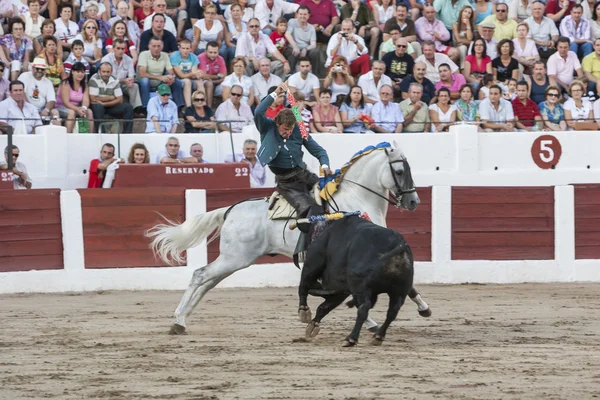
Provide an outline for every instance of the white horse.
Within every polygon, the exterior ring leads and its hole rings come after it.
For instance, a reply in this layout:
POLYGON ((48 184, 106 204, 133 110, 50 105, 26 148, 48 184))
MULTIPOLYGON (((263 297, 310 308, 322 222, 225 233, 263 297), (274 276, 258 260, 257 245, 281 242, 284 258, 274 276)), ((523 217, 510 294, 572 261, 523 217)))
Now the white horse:
MULTIPOLYGON (((168 263, 185 262, 182 252, 201 243, 211 232, 217 231, 210 241, 220 235, 220 255, 215 261, 196 270, 175 312, 175 321, 171 329, 172 333, 183 334, 186 328, 186 319, 207 292, 232 273, 250 266, 261 256, 276 254, 292 257, 299 235, 297 230, 293 231, 286 228, 286 221, 268 220, 268 203, 263 199, 242 202, 230 207, 224 207, 195 217, 179 225, 170 222, 158 225, 148 231, 147 236, 153 238, 151 246, 157 256, 168 263)), ((366 211, 374 223, 385 226, 390 191, 396 199, 395 205, 411 211, 420 203, 410 171, 410 166, 396 142, 385 149, 375 150, 359 158, 346 170, 329 206, 346 211, 366 211)), ((421 298, 417 290, 413 288, 409 296, 418 306, 419 315, 427 317, 431 314, 428 306, 421 298)), ((367 325, 371 330, 378 325, 372 320, 367 325)))

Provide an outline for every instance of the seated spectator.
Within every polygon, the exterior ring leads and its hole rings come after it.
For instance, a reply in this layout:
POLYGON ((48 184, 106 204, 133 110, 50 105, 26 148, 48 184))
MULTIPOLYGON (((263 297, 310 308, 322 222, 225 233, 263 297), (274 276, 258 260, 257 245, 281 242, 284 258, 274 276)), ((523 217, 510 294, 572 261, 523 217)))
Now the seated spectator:
POLYGON ((423 62, 426 66, 426 76, 432 83, 436 84, 440 78, 438 70, 440 65, 447 64, 451 69, 451 73, 457 73, 459 70, 458 66, 447 56, 444 54, 436 53, 434 43, 430 41, 424 41, 422 44, 423 54, 416 59, 415 62, 423 62))
POLYGON ((526 81, 521 81, 517 83, 516 93, 517 92, 516 99, 512 100, 512 104, 515 123, 516 128, 522 131, 537 131, 542 129, 542 121, 538 105, 533 100, 529 98, 529 86, 526 81))
MULTIPOLYGON (((231 65, 232 60, 235 58, 236 50, 238 41, 245 32, 247 32, 247 23, 242 20, 242 6, 237 2, 230 6, 229 9, 231 13, 231 20, 227 20, 227 28, 225 31, 225 43, 221 50, 220 54, 224 59, 227 65, 231 65)), ((210 0, 202 0, 205 1, 212 1, 210 0)))
MULTIPOLYGON (((483 24, 478 27, 480 34, 481 38, 485 41, 486 47, 486 53, 490 58, 492 60, 496 58, 498 54, 497 51, 497 46, 498 42, 493 36, 495 28, 494 24, 483 24)), ((474 41, 472 42, 468 50, 468 54, 472 54, 474 41)))
POLYGON ((198 57, 192 53, 190 40, 184 39, 179 42, 179 50, 170 55, 170 60, 175 76, 175 78, 183 89, 183 95, 185 106, 189 108, 192 104, 191 99, 193 89, 204 87, 203 81, 200 77, 205 74, 198 70, 199 61, 198 57))
MULTIPOLYGON (((423 16, 415 21, 415 26, 418 39, 422 42, 427 41, 431 41, 436 52, 445 54, 447 56, 454 62, 459 62, 460 54, 459 50, 445 45, 444 42, 450 41, 450 33, 442 21, 436 18, 436 12, 433 6, 429 5, 423 7, 423 16)), ((447 60, 442 61, 451 64, 447 60)))
MULTIPOLYGON (((136 43, 138 43, 141 33, 139 26, 133 19, 133 12, 130 15, 130 4, 125 0, 120 0, 117 4, 116 9, 117 15, 108 20, 108 24, 112 30, 117 22, 120 21, 124 22, 126 27, 126 31, 125 35, 118 34, 121 38, 125 39, 125 37, 130 39, 131 45, 135 48, 136 43)), ((109 32, 107 43, 115 33, 109 32)), ((131 2, 131 9, 133 10, 133 2, 131 2)), ((135 57, 137 61, 137 49, 135 57)), ((106 47, 108 49, 108 43, 106 47)))
MULTIPOLYGON (((242 20, 248 23, 250 19, 254 17, 254 8, 249 6, 248 7, 249 0, 236 0, 235 2, 240 5, 241 10, 242 20)), ((231 12, 232 12, 230 8, 226 10, 225 9, 224 18, 227 22, 230 22, 232 18, 231 12)))
MULTIPOLYGON (((125 43, 125 50, 124 54, 132 58, 134 66, 138 60, 138 55, 134 40, 130 36, 127 26, 126 22, 122 20, 118 20, 113 24, 109 33, 109 36, 105 43, 106 53, 109 54, 113 51, 113 45, 115 40, 120 39, 125 43)), ((124 3, 122 0, 120 3, 124 3)))
POLYGON ((451 96, 451 92, 447 87, 443 87, 438 90, 436 97, 437 101, 429 106, 429 115, 431 122, 431 132, 447 132, 452 125, 456 122, 456 109, 454 105, 450 104, 451 96))
POLYGON ((90 66, 90 75, 93 75, 97 71, 96 64, 99 63, 102 57, 102 42, 97 35, 98 28, 94 20, 88 20, 83 23, 82 30, 75 38, 77 40, 81 40, 84 46, 83 57, 90 66))
MULTIPOLYGON (((354 33, 353 21, 349 18, 342 21, 341 27, 341 31, 333 35, 329 41, 326 52, 327 56, 325 67, 330 67, 334 58, 338 56, 342 56, 346 58, 349 64, 350 74, 354 76, 367 74, 370 70, 370 59, 368 54, 368 50, 362 37, 354 33)), ((352 0, 356 3, 362 4, 367 7, 364 3, 360 3, 359 0, 352 0)))
POLYGON ((454 2, 450 0, 439 0, 433 2, 434 9, 439 18, 443 23, 447 30, 451 32, 453 28, 453 24, 458 21, 462 10, 466 7, 471 8, 471 15, 469 15, 469 19, 472 15, 472 5, 470 0, 455 0, 454 2))
POLYGON ((242 34, 238 41, 235 54, 236 58, 244 56, 247 62, 246 70, 246 74, 250 76, 259 71, 259 60, 268 56, 271 60, 271 72, 277 75, 281 78, 290 73, 290 66, 288 61, 277 49, 269 37, 260 31, 260 23, 256 18, 252 18, 248 23, 248 32, 242 34))
POLYGON ((154 14, 154 10, 152 6, 153 4, 153 0, 140 0, 141 7, 135 9, 134 14, 134 20, 137 24, 139 30, 143 32, 145 30, 144 27, 145 21, 148 17, 151 20, 154 14))
MULTIPOLYGON (((281 111, 285 108, 284 104, 285 100, 285 94, 282 93, 276 97, 271 105, 265 112, 266 117, 270 118, 274 120, 277 115, 281 111)), ((267 94, 270 94, 276 90, 277 86, 273 86, 268 89, 267 94)))
POLYGON ((179 124, 177 105, 171 100, 171 89, 166 83, 161 83, 156 90, 157 96, 149 100, 147 107, 147 120, 145 133, 175 133, 179 124))
POLYGON ((535 0, 512 0, 509 5, 508 17, 515 20, 519 23, 523 22, 526 19, 531 15, 531 6, 535 0))
POLYGON ((205 51, 208 42, 217 42, 218 46, 220 47, 223 41, 224 31, 224 26, 220 20, 216 19, 217 15, 217 6, 211 3, 204 7, 204 18, 197 21, 193 27, 193 41, 191 44, 191 51, 197 54, 201 52, 205 51))
POLYGON ((351 87, 355 85, 354 79, 349 71, 348 64, 346 58, 342 56, 337 56, 332 64, 328 74, 323 83, 323 87, 330 89, 332 96, 332 103, 337 103, 339 95, 344 96, 349 92, 351 87))
POLYGON ((264 34, 269 35, 277 30, 277 26, 280 18, 287 14, 291 14, 296 12, 299 6, 298 4, 293 3, 282 0, 257 0, 254 9, 254 17, 258 19, 260 23, 260 28, 264 34))
MULTIPOLYGON (((217 7, 217 17, 222 23, 226 23, 224 16, 224 10, 221 8, 220 3, 209 0, 189 1, 185 0, 188 6, 188 11, 190 22, 192 26, 200 19, 204 18, 204 11, 205 7, 211 4, 215 4, 217 7)), ((186 35, 191 31, 187 30, 186 35)), ((231 3, 231 1, 227 1, 227 3, 231 3)), ((230 9, 233 6, 229 6, 230 9)))
POLYGON ((321 133, 343 133, 344 128, 342 124, 338 107, 331 104, 332 97, 332 93, 330 89, 324 88, 326 89, 321 89, 319 99, 320 100, 318 104, 312 107, 312 111, 314 120, 315 131, 321 133))
POLYGON ((215 42, 209 42, 205 51, 198 56, 199 63, 198 68, 202 82, 201 88, 198 88, 198 90, 204 89, 206 96, 207 105, 212 106, 213 102, 213 97, 216 91, 222 92, 222 89, 219 85, 223 82, 227 74, 227 67, 223 58, 219 54, 219 45, 215 42))
POLYGON ((307 131, 310 132, 315 132, 315 128, 313 123, 314 119, 311 111, 305 108, 305 97, 303 93, 297 90, 293 95, 296 102, 296 106, 300 112, 302 120, 304 124, 307 131))
POLYGON ((79 22, 78 26, 80 31, 83 32, 83 26, 86 22, 91 20, 96 22, 98 28, 97 35, 103 44, 108 37, 110 27, 106 21, 102 19, 99 13, 99 4, 95 1, 86 1, 85 7, 82 11, 84 15, 79 22))
POLYGON ((582 98, 585 90, 585 86, 580 80, 574 80, 569 86, 568 93, 570 97, 563 105, 566 122, 569 130, 580 131, 590 130, 597 131, 599 127, 595 121, 593 107, 592 103, 582 98))
POLYGON ((586 8, 591 9, 590 13, 586 17, 590 22, 592 35, 591 36, 593 40, 600 38, 600 6, 595 2, 593 6, 590 6, 588 2, 582 2, 584 6, 584 13, 586 8))
POLYGON ((503 90, 503 98, 511 102, 517 97, 517 80, 512 78, 509 78, 505 83, 505 87, 500 86, 503 90))
MULTIPOLYGON (((414 20, 415 22, 419 17, 419 9, 414 7, 411 11, 416 10, 416 14, 412 19, 408 17, 408 6, 404 3, 400 3, 396 5, 396 12, 394 17, 385 22, 383 40, 385 42, 389 40, 391 35, 391 31, 395 28, 399 29, 401 37, 405 38, 414 50, 415 52, 415 58, 421 55, 422 52, 420 43, 417 40, 417 33, 414 20)), ((413 0, 410 0, 412 5, 413 0)))
POLYGON ((46 69, 46 63, 44 59, 36 58, 32 64, 32 72, 27 72, 20 75, 18 80, 24 84, 25 95, 28 102, 36 107, 42 118, 54 118, 53 124, 60 125, 58 111, 55 107, 56 99, 56 95, 51 81, 45 77, 46 69))
POLYGON ((64 62, 64 68, 66 76, 71 72, 72 66, 76 63, 80 63, 84 65, 85 71, 85 75, 88 76, 90 75, 90 65, 88 61, 83 57, 84 49, 84 45, 81 40, 77 39, 72 42, 72 51, 64 62))
MULTIPOLYGON (((12 177, 13 181, 13 187, 15 190, 28 189, 32 189, 32 181, 27 172, 27 169, 24 163, 18 161, 18 157, 20 156, 20 150, 16 145, 12 145, 12 151, 10 152, 12 159, 13 171, 12 169, 13 175, 12 177)), ((9 146, 6 146, 4 152, 5 161, 0 161, 0 170, 8 170, 8 164, 9 150, 10 150, 9 146)))
POLYGON ((163 51, 163 42, 158 37, 153 37, 150 41, 149 50, 141 52, 138 64, 138 83, 140 91, 142 104, 145 108, 149 102, 151 90, 162 84, 169 86, 173 89, 173 99, 177 107, 182 107, 184 103, 181 83, 176 79, 170 59, 167 53, 163 51))
POLYGON ((298 4, 307 6, 310 10, 311 16, 308 23, 314 26, 317 30, 317 42, 322 43, 327 43, 333 34, 336 26, 339 24, 340 20, 335 4, 332 0, 320 0, 318 4, 310 0, 299 0, 298 4))
POLYGON ((59 41, 64 51, 71 51, 71 45, 79 31, 79 26, 71 20, 73 12, 73 4, 62 2, 58 8, 58 14, 61 16, 55 20, 55 31, 54 35, 59 41))
POLYGON ((27 2, 29 10, 25 14, 21 15, 21 19, 25 24, 25 33, 32 41, 41 34, 41 30, 42 24, 46 19, 40 15, 41 7, 40 0, 28 0, 27 2))
MULTIPOLYGON (((144 31, 140 37, 139 48, 140 53, 149 50, 150 43, 153 38, 158 38, 163 45, 162 47, 163 51, 169 54, 178 50, 176 37, 172 33, 165 29, 166 16, 162 14, 155 14, 151 20, 152 28, 144 31)), ((164 0, 155 0, 160 1, 164 2, 164 0)))
MULTIPOLYGON (((276 27, 277 29, 272 31, 270 34, 270 38, 273 43, 280 53, 284 55, 289 62, 288 50, 289 46, 289 42, 286 36, 288 25, 287 19, 282 17, 277 20, 276 27)), ((291 70, 295 70, 295 66, 290 63, 291 70)), ((293 4, 286 1, 283 2, 286 4, 293 4)), ((279 1, 284 1, 282 0, 276 0, 279 1)), ((264 34, 264 28, 263 31, 264 34)))
POLYGON ((399 103, 404 119, 404 124, 403 131, 407 133, 418 132, 430 132, 431 123, 427 104, 422 101, 421 100, 423 93, 423 86, 416 82, 410 84, 408 91, 408 98, 399 103))
POLYGON ((516 27, 517 29, 517 23, 514 19, 508 18, 508 5, 504 3, 496 3, 496 13, 487 17, 482 21, 481 25, 492 24, 495 26, 494 37, 498 42, 504 39, 511 40, 517 36, 516 27))
POLYGON ((539 54, 535 43, 532 39, 528 39, 527 37, 529 33, 529 26, 525 23, 519 23, 517 27, 517 37, 512 40, 514 47, 514 58, 522 65, 524 74, 531 75, 533 68, 535 62, 540 60, 539 54))
POLYGON ((307 101, 306 104, 312 107, 312 106, 316 104, 316 99, 318 98, 320 86, 319 78, 310 72, 311 70, 311 63, 309 59, 305 57, 301 57, 298 61, 299 71, 291 76, 288 80, 289 91, 293 94, 297 91, 303 92, 307 101))
POLYGON ((203 155, 204 151, 202 145, 198 143, 195 143, 190 146, 190 155, 198 160, 197 162, 200 163, 209 163, 207 160, 203 159, 203 155))
POLYGON ((588 89, 596 93, 599 85, 600 77, 600 39, 595 39, 594 44, 594 51, 588 55, 584 58, 581 63, 583 72, 588 81, 588 89))
POLYGON ((553 54, 556 52, 556 48, 555 44, 559 37, 559 33, 557 26, 553 20, 545 16, 545 4, 541 1, 535 1, 531 7, 531 16, 524 21, 528 26, 530 30, 530 34, 529 35, 535 43, 541 59, 545 61, 553 54))
POLYGON ((55 90, 57 89, 62 80, 67 77, 61 55, 57 54, 57 50, 61 48, 58 44, 56 39, 52 36, 45 36, 43 44, 43 50, 39 53, 37 57, 45 60, 47 66, 45 75, 51 82, 55 90))
POLYGON ((10 93, 9 90, 10 81, 9 80, 4 78, 4 74, 6 66, 5 65, 1 60, 0 62, 0 102, 8 98, 10 93))
MULTIPOLYGON (((403 38, 401 34, 400 27, 395 26, 390 29, 390 39, 389 39, 381 44, 380 49, 379 59, 383 59, 386 54, 395 52, 396 48, 396 43, 398 39, 403 38)), ((414 60, 417 56, 417 55, 413 47, 410 43, 406 42, 407 43, 406 54, 410 55, 414 60)))
POLYGON ((29 63, 33 49, 32 41, 25 34, 25 24, 21 19, 13 18, 10 22, 9 33, 0 38, 0 59, 5 65, 10 67, 10 79, 15 81, 20 74, 29 70, 29 63))
MULTIPOLYGON (((188 20, 187 4, 186 0, 171 0, 167 2, 167 9, 163 12, 174 22, 176 22, 177 29, 175 35, 178 39, 183 37, 185 27, 188 20)), ((157 3, 155 0, 154 6, 159 12, 163 9, 157 7, 157 3)))
POLYGON ((231 91, 234 86, 240 86, 243 90, 243 95, 242 102, 251 107, 255 102, 255 98, 252 78, 243 74, 247 67, 247 60, 243 57, 236 57, 233 61, 232 65, 233 67, 233 73, 226 77, 221 85, 222 89, 222 99, 225 101, 229 99, 231 95, 231 91))
MULTIPOLYGON (((360 38, 364 47, 365 40, 369 40, 369 50, 363 54, 370 54, 371 59, 375 58, 377 54, 377 47, 379 43, 379 37, 381 32, 380 28, 374 18, 368 5, 360 0, 352 0, 341 7, 340 18, 342 21, 342 32, 345 32, 349 36, 354 33, 354 30, 349 31, 344 31, 344 20, 350 21, 350 22, 356 30, 356 38, 360 38)), ((352 64, 352 60, 345 54, 341 54, 346 56, 352 64)), ((367 72, 361 72, 362 75, 367 72)))
POLYGON ((149 31, 153 27, 154 23, 154 16, 159 15, 163 15, 165 19, 164 20, 164 29, 173 35, 174 39, 178 37, 177 29, 173 20, 168 17, 166 0, 154 0, 152 8, 153 8, 154 12, 150 15, 144 18, 143 32, 149 31))
POLYGON ((118 38, 113 43, 113 51, 102 58, 102 63, 107 63, 111 65, 113 70, 113 75, 119 82, 121 90, 128 98, 128 102, 133 108, 134 112, 142 113, 142 103, 138 84, 135 81, 135 74, 133 60, 129 56, 125 54, 126 45, 124 41, 118 38))
MULTIPOLYGON (((454 47, 459 50, 460 56, 460 63, 459 63, 461 70, 464 69, 464 62, 468 49, 474 38, 473 34, 475 30, 475 18, 474 11, 470 4, 462 7, 457 18, 452 24, 453 40, 454 47)), ((451 2, 446 3, 451 5, 451 2)))
POLYGON ((489 98, 487 98, 480 103, 479 108, 480 117, 482 122, 482 126, 487 132, 514 131, 514 115, 511 103, 508 101, 501 98, 502 90, 498 85, 492 85, 489 90, 489 98))
POLYGON ((123 133, 133 133, 133 108, 131 104, 123 102, 123 94, 118 80, 113 75, 112 65, 109 63, 103 63, 100 67, 99 72, 91 77, 89 83, 89 93, 91 105, 95 120, 103 122, 106 114, 122 119, 123 125, 123 133))
POLYGON ((370 115, 370 110, 371 106, 367 103, 365 101, 362 88, 359 86, 355 86, 351 88, 350 92, 346 97, 340 108, 341 121, 344 128, 344 133, 366 133, 367 131, 364 123, 361 118, 370 115))
POLYGON ((317 34, 314 26, 308 23, 310 16, 310 9, 306 6, 300 6, 295 14, 296 18, 290 20, 287 25, 287 30, 285 34, 285 39, 289 45, 285 46, 285 51, 284 55, 289 61, 290 71, 295 72, 300 57, 305 57, 309 59, 313 67, 313 73, 320 77, 325 73, 322 67, 324 63, 321 51, 317 46, 317 34))
POLYGON ((494 78, 497 82, 504 83, 509 79, 518 79, 519 75, 519 62, 513 57, 514 51, 514 45, 512 41, 508 39, 502 39, 498 45, 498 57, 492 60, 492 69, 494 78))
POLYGON ((214 115, 212 110, 206 103, 206 96, 204 92, 197 90, 192 95, 192 106, 186 108, 185 113, 185 133, 213 133, 216 129, 216 125, 214 115))
POLYGON ((407 54, 407 49, 408 43, 405 38, 401 38, 397 39, 395 51, 385 54, 382 60, 386 66, 386 75, 391 79, 394 90, 394 97, 401 97, 400 85, 403 79, 409 75, 412 75, 415 62, 411 56, 407 54))
MULTIPOLYGON (((271 62, 268 58, 264 58, 259 61, 259 71, 251 77, 254 92, 255 104, 258 105, 265 96, 270 93, 269 90, 274 87, 276 87, 282 82, 281 78, 275 75, 270 72, 271 66, 271 62)), ((274 101, 277 102, 277 99, 274 101)))
POLYGON ((127 161, 128 164, 140 165, 143 164, 149 164, 150 162, 149 152, 144 144, 140 143, 134 143, 131 148, 129 154, 127 161))
POLYGON ((571 38, 570 50, 576 54, 581 58, 585 57, 593 51, 591 36, 591 27, 589 22, 586 18, 582 18, 583 12, 583 8, 581 4, 575 4, 572 8, 570 14, 562 19, 560 23, 560 32, 561 36, 571 38))
POLYGON ((488 98, 489 96, 489 90, 492 86, 497 84, 492 74, 485 74, 481 83, 477 89, 476 98, 481 101, 488 98))
POLYGON ((547 68, 549 77, 552 84, 556 84, 562 88, 563 93, 567 92, 571 83, 574 81, 573 72, 574 70, 578 78, 584 77, 580 62, 576 54, 569 50, 570 46, 570 39, 565 37, 558 38, 557 48, 557 52, 550 56, 547 63, 547 68))
POLYGON ((88 188, 102 188, 107 170, 111 164, 120 162, 119 158, 115 157, 115 146, 109 143, 105 143, 101 149, 100 158, 91 160, 89 168, 88 188))
POLYGON ((93 125, 93 114, 92 110, 88 108, 90 104, 89 89, 86 83, 86 70, 84 65, 77 61, 72 67, 68 77, 59 87, 57 94, 56 108, 58 109, 61 118, 66 121, 65 125, 68 133, 72 133, 75 126, 76 119, 81 118, 87 118, 89 121, 90 132, 94 132, 93 125))
POLYGON ((466 122, 478 122, 480 119, 478 105, 475 101, 475 98, 472 86, 468 84, 466 84, 461 87, 460 92, 460 97, 454 104, 456 111, 456 120, 466 122))
POLYGON ((24 134, 35 134, 35 128, 42 125, 42 122, 38 111, 35 106, 26 101, 24 84, 18 80, 14 80, 9 84, 10 96, 0 103, 0 126, 5 126, 10 125, 13 129, 13 134, 17 135, 24 134))
MULTIPOLYGON (((48 36, 54 38, 54 42, 57 46, 55 52, 59 57, 62 64, 63 58, 63 49, 62 47, 54 35, 56 29, 54 21, 47 18, 42 24, 41 28, 42 34, 33 39, 33 53, 40 57, 45 49, 45 40, 48 36)), ((49 62, 49 60, 46 61, 49 62)))
POLYGON ((441 64, 439 67, 439 72, 440 80, 435 84, 435 88, 438 92, 441 88, 445 88, 449 89, 451 96, 451 100, 456 100, 459 96, 459 91, 462 86, 466 83, 464 76, 462 74, 458 73, 453 74, 449 65, 447 64, 441 64))
POLYGON ((379 133, 401 133, 402 131, 404 119, 399 104, 393 102, 393 88, 389 85, 383 85, 380 90, 380 96, 381 100, 374 105, 371 110, 371 118, 375 121, 368 126, 372 131, 379 133))
POLYGON ((240 85, 233 85, 230 90, 230 96, 227 100, 220 104, 216 111, 215 116, 219 122, 217 126, 220 131, 230 131, 233 133, 239 133, 243 131, 244 126, 251 124, 253 120, 253 115, 248 103, 242 101, 243 89, 240 85), (231 121, 231 124, 225 123, 221 123, 221 121, 231 121))
POLYGON ((257 142, 251 138, 244 141, 243 148, 243 154, 236 154, 235 157, 231 154, 226 156, 224 162, 226 163, 239 162, 243 162, 248 164, 250 168, 250 184, 252 188, 265 186, 266 180, 266 168, 258 160, 256 156, 257 150, 257 142))
POLYGON ((187 154, 187 153, 180 149, 180 143, 178 138, 171 136, 165 145, 165 149, 160 151, 157 155, 155 162, 157 164, 170 164, 193 163, 198 163, 198 159, 187 154))
POLYGON ((426 67, 425 63, 421 62, 416 62, 413 68, 414 74, 408 76, 402 80, 400 87, 402 98, 404 100, 409 98, 409 88, 412 83, 418 83, 421 87, 421 95, 420 100, 427 104, 431 103, 435 96, 435 86, 429 79, 425 77, 426 67))
POLYGON ((374 104, 380 100, 379 91, 383 85, 387 85, 392 86, 392 82, 390 78, 385 75, 385 62, 377 60, 373 62, 372 68, 370 72, 360 77, 358 81, 358 86, 360 86, 364 93, 364 102, 370 104, 374 104))
POLYGON ((394 18, 396 11, 395 7, 396 3, 391 0, 379 0, 370 3, 375 6, 372 7, 373 19, 378 27, 379 26, 382 31, 384 31, 385 22, 392 18, 394 18))
POLYGON ((546 90, 549 85, 550 87, 550 81, 546 71, 545 64, 541 61, 536 61, 533 66, 533 73, 531 77, 527 76, 524 76, 524 80, 528 83, 529 89, 529 97, 538 105, 545 100, 546 96, 546 90))
POLYGON ((574 0, 570 1, 566 4, 566 0, 547 0, 547 8, 546 12, 549 18, 553 20, 554 22, 558 24, 562 18, 566 17, 566 16, 570 15, 572 9, 576 3, 574 0))
MULTIPOLYGON (((565 119, 565 115, 563 107, 559 100, 561 96, 561 91, 557 86, 551 85, 547 87, 545 92, 546 100, 540 103, 539 106, 540 114, 544 125, 542 129, 553 131, 565 131, 568 129, 565 119)), ((600 116, 600 109, 598 114, 600 116)))

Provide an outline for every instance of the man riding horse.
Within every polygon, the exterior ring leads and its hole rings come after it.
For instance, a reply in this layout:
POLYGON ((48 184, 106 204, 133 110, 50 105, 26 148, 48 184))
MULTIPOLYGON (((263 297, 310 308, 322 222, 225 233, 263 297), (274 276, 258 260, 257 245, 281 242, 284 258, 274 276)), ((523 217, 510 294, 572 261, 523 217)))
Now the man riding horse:
MULTIPOLYGON (((332 174, 329 165, 329 159, 326 151, 310 136, 303 138, 292 109, 285 109, 279 112, 274 120, 266 117, 265 113, 279 95, 287 92, 289 86, 284 82, 279 85, 275 91, 265 97, 255 111, 255 123, 261 138, 261 145, 257 155, 260 162, 264 165, 268 165, 270 169, 275 175, 277 190, 297 212, 299 218, 322 214, 324 209, 317 204, 310 192, 314 185, 319 182, 319 177, 306 169, 306 165, 303 160, 302 145, 320 162, 322 171, 326 175, 332 174)), ((304 250, 307 243, 307 228, 299 227, 303 232, 297 246, 295 253, 304 250)))

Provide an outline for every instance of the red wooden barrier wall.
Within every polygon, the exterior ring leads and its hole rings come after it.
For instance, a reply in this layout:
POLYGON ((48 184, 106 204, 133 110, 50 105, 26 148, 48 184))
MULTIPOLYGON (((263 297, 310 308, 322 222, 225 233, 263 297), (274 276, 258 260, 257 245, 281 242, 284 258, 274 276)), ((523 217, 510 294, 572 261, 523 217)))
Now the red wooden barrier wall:
POLYGON ((554 259, 554 187, 452 187, 452 260, 523 260, 554 259))
POLYGON ((108 268, 165 266, 161 262, 155 259, 149 247, 149 239, 144 237, 145 231, 158 223, 162 222, 162 218, 156 213, 160 213, 168 219, 183 222, 185 217, 185 188, 115 188, 110 190, 94 189, 85 189, 79 190, 81 197, 86 268, 108 268))
POLYGON ((600 259, 600 185, 575 185, 575 259, 600 259))
MULTIPOLYGON (((431 261, 431 188, 419 188, 418 192, 422 203, 415 212, 402 211, 393 207, 389 208, 387 221, 389 227, 403 234, 413 250, 415 261, 431 261)), ((263 188, 261 189, 233 190, 207 190, 207 207, 209 211, 234 204, 242 200, 251 198, 268 197, 273 192, 273 188, 263 188)), ((290 262, 290 259, 284 256, 265 256, 258 259, 257 264, 268 263, 290 262)), ((219 256, 219 239, 208 245, 208 263, 213 261, 219 256)))
POLYGON ((60 189, 38 189, 36 190, 4 190, 0 191, 0 242, 0 272, 59 269, 63 269, 63 256, 62 233, 60 210, 60 189))

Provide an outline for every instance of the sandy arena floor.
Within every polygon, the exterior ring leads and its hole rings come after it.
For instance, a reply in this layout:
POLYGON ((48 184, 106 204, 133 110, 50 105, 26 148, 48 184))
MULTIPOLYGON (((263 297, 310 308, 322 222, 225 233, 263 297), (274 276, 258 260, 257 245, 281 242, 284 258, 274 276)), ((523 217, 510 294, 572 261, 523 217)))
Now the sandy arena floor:
MULTIPOLYGON (((588 399, 600 396, 600 284, 530 284, 508 286, 472 285, 450 286, 423 286, 419 288, 434 312, 430 320, 419 317, 413 302, 406 303, 382 347, 370 347, 370 335, 364 330, 358 347, 347 349, 340 346, 352 325, 355 312, 341 307, 324 320, 320 335, 310 343, 296 340, 304 336, 304 326, 296 317, 297 303, 295 289, 232 289, 211 291, 188 322, 189 335, 173 336, 167 333, 182 292, 112 292, 58 295, 0 295, 0 399, 308 399, 438 399, 461 398, 496 399, 588 399)), ((383 322, 387 298, 383 298, 371 314, 378 322, 383 322)), ((314 313, 318 298, 310 302, 314 313)))

